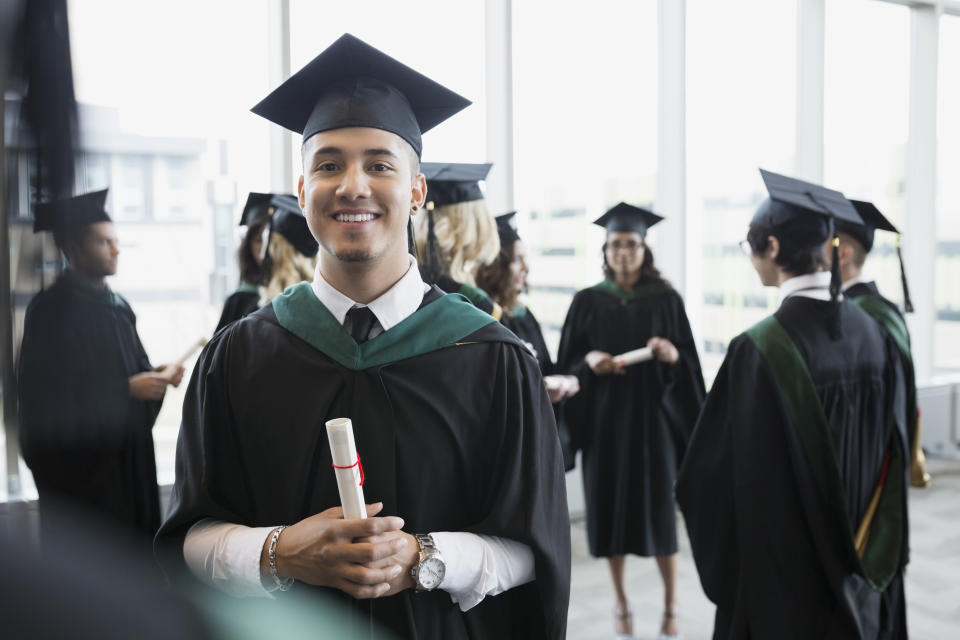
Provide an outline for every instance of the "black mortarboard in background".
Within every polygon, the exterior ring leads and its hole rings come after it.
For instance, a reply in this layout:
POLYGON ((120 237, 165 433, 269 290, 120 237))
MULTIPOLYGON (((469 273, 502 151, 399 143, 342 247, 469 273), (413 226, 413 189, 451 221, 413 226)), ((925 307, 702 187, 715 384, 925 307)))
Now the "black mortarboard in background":
POLYGON ((372 127, 392 132, 407 141, 420 157, 422 149, 421 134, 471 104, 468 100, 349 34, 344 34, 326 49, 251 109, 254 113, 290 130, 302 134, 304 140, 319 132, 347 127, 372 127))
POLYGON ((903 261, 900 243, 900 232, 879 210, 873 203, 859 200, 849 200, 852 204, 862 219, 863 224, 853 224, 846 221, 837 220, 837 231, 849 235, 862 245, 868 254, 872 249, 874 244, 874 236, 876 230, 888 231, 897 234, 897 253, 901 271, 901 282, 903 291, 905 312, 913 313, 913 307, 909 292, 903 261))
POLYGON ((664 218, 648 210, 621 202, 596 219, 593 223, 606 229, 607 233, 620 232, 633 232, 638 233, 645 238, 649 228, 663 220, 664 218))
POLYGON ((67 235, 84 226, 95 223, 112 221, 105 209, 108 190, 104 189, 68 198, 39 203, 34 206, 34 232, 53 231, 56 237, 67 235))
POLYGON ((250 192, 240 220, 240 226, 249 226, 261 217, 269 217, 271 233, 278 233, 291 243, 296 250, 307 257, 312 257, 316 255, 318 250, 318 244, 310 231, 305 218, 300 208, 298 199, 294 195, 250 192))
POLYGON ((750 224, 759 224, 780 232, 796 246, 813 248, 824 243, 830 236, 834 236, 830 289, 831 297, 834 301, 838 299, 842 282, 837 251, 838 241, 834 221, 839 220, 862 225, 862 220, 854 207, 841 192, 808 182, 760 169, 761 175, 770 197, 761 204, 750 224))
POLYGON ((427 208, 446 206, 455 204, 483 199, 484 195, 479 185, 480 181, 485 180, 492 166, 490 163, 471 164, 465 163, 428 163, 421 163, 421 171, 427 180, 427 208))
POLYGON ((521 239, 516 228, 516 219, 515 221, 516 210, 508 213, 496 216, 495 220, 497 225, 498 234, 500 239, 501 247, 506 247, 521 239))
POLYGON ((274 194, 266 193, 250 192, 242 212, 239 225, 249 227, 253 225, 257 218, 264 217, 269 217, 273 212, 270 208, 270 201, 274 194))

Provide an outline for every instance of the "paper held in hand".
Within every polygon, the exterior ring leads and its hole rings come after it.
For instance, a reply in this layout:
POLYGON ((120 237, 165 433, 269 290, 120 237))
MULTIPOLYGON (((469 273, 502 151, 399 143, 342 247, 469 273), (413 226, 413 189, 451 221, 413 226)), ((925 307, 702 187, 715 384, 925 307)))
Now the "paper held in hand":
POLYGON ((173 365, 168 365, 161 370, 160 374, 172 380, 176 373, 176 365, 183 366, 186 361, 199 349, 203 348, 207 344, 207 340, 205 337, 201 337, 187 349, 177 361, 173 365))
POLYGON ((336 476, 341 503, 345 519, 362 519, 366 518, 365 500, 361 483, 362 471, 355 443, 352 422, 349 418, 338 418, 327 421, 326 425, 334 469, 336 476))
POLYGON ((650 346, 638 349, 629 351, 613 357, 616 362, 624 366, 628 366, 650 360, 654 357, 650 346))

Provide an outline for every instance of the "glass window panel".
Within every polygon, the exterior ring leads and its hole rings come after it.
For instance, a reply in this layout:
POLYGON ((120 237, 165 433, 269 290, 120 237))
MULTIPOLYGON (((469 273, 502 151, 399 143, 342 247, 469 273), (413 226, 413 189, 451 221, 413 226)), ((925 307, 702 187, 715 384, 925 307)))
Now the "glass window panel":
POLYGON ((702 277, 702 300, 687 300, 687 307, 700 318, 693 329, 700 335, 702 364, 708 384, 713 379, 731 339, 771 312, 777 299, 776 290, 763 288, 751 264, 737 244, 746 237, 749 220, 766 193, 757 167, 791 175, 794 171, 796 96, 796 2, 792 0, 746 0, 735 3, 721 3, 708 0, 687 0, 687 41, 688 233, 698 233, 702 244, 702 256, 691 256, 690 263, 702 277))
MULTIPOLYGON (((601 260, 602 230, 589 224, 607 208, 621 200, 637 204, 649 204, 655 196, 657 152, 658 20, 656 2, 623 2, 604 0, 587 4, 538 1, 514 3, 514 50, 516 94, 516 202, 520 213, 519 230, 527 246, 531 287, 528 302, 542 325, 549 348, 555 356, 560 330, 573 292, 602 279, 601 260)), ((656 228, 649 235, 650 246, 656 251, 656 228)))

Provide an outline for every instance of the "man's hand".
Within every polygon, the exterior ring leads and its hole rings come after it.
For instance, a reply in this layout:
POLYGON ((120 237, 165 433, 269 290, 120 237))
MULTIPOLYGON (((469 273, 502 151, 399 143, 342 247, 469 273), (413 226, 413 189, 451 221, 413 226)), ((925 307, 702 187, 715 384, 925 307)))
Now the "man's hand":
POLYGON ((161 365, 153 369, 153 371, 162 374, 164 378, 166 378, 169 384, 175 387, 178 387, 182 380, 185 370, 184 366, 177 364, 170 364, 166 365, 161 365))
MULTIPOLYGON (((383 509, 382 503, 366 505, 368 519, 344 520, 341 507, 332 508, 305 519, 284 529, 279 538, 276 551, 277 571, 281 576, 293 578, 310 584, 336 588, 357 599, 376 598, 401 590, 404 579, 409 580, 409 566, 402 564, 411 553, 417 556, 418 548, 414 539, 400 530, 404 523, 400 517, 373 517, 383 509)), ((261 556, 261 573, 269 575, 268 551, 269 536, 264 544, 261 556)))
POLYGON ((129 394, 136 399, 143 401, 158 401, 163 399, 168 382, 168 379, 159 373, 154 371, 147 371, 135 375, 129 378, 129 394))
POLYGON ((576 376, 566 375, 552 375, 550 376, 545 376, 544 379, 550 401, 553 405, 565 398, 572 396, 579 392, 579 381, 576 376))
POLYGON ((626 373, 625 368, 622 364, 616 361, 610 353, 597 350, 592 350, 585 356, 585 360, 592 371, 598 375, 608 375, 612 374, 623 375, 626 373))
POLYGON ((668 339, 660 337, 651 337, 647 344, 656 359, 667 364, 673 365, 677 363, 679 359, 679 353, 676 347, 668 339))

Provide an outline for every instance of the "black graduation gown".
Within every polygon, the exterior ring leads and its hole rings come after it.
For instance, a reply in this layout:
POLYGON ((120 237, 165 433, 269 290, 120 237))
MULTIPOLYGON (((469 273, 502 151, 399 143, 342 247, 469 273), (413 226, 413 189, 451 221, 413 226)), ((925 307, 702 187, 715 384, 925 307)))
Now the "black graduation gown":
MULTIPOLYGON (((704 592, 717 605, 714 638, 906 638, 902 567, 906 560, 906 491, 894 503, 897 527, 883 535, 871 533, 871 541, 884 542, 896 536, 903 544, 882 560, 893 563, 893 578, 883 591, 873 590, 857 567, 859 562, 852 539, 880 478, 885 451, 904 452, 903 381, 894 344, 869 316, 848 299, 839 304, 841 339, 831 338, 830 303, 790 296, 774 314, 806 366, 826 420, 820 447, 807 448, 814 426, 786 401, 773 369, 747 333, 734 338, 700 416, 679 475, 676 489, 704 592)), ((904 479, 894 477, 888 484, 902 489, 904 479)))
POLYGON ((693 427, 705 393, 700 364, 681 297, 665 282, 640 284, 628 294, 610 280, 576 293, 564 323, 558 359, 559 370, 579 376, 581 392, 566 402, 564 416, 575 445, 583 450, 583 474, 590 553, 601 558, 629 553, 645 556, 664 556, 677 552, 676 519, 673 486, 687 438, 693 427), (590 350, 602 350, 614 355, 642 347, 655 335, 669 339, 677 348, 681 357, 674 367, 654 360, 628 367, 626 375, 595 376, 583 359, 590 350))
MULTIPOLYGON (((512 314, 504 313, 501 319, 502 323, 523 341, 530 344, 535 351, 542 376, 556 375, 557 368, 551 357, 543 336, 539 323, 531 311, 525 307, 516 307, 512 314)), ((565 470, 570 471, 575 467, 575 452, 572 445, 569 431, 563 421, 563 407, 566 400, 554 404, 554 412, 563 454, 565 470)))
MULTIPOLYGON (((553 417, 536 362, 511 333, 460 298, 431 289, 420 309, 395 327, 358 346, 312 292, 309 283, 292 286, 270 304, 217 334, 201 355, 186 396, 170 510, 156 543, 167 568, 182 567, 182 543, 188 527, 205 516, 256 527, 292 523, 340 504, 325 427, 330 418, 351 417, 365 474, 364 495, 368 502, 383 501, 385 514, 401 515, 407 532, 466 531, 509 538, 528 544, 534 553, 537 580, 490 598, 463 614, 444 591, 417 594, 410 591, 375 601, 354 601, 336 590, 317 589, 353 608, 363 631, 369 610, 380 624, 404 638, 564 638, 569 593, 570 543, 563 468, 553 417)), ((295 590, 312 589, 297 583, 295 590)))
POLYGON ((257 286, 245 282, 241 282, 237 290, 226 299, 216 330, 218 331, 228 324, 241 318, 251 313, 260 307, 259 301, 260 297, 259 290, 257 286))
POLYGON ((135 315, 126 301, 110 290, 95 290, 68 271, 48 289, 36 295, 28 307, 19 361, 19 407, 23 456, 33 474, 39 492, 41 515, 60 498, 118 519, 149 537, 157 531, 160 519, 152 429, 162 403, 138 401, 129 395, 129 377, 152 368, 137 334, 135 315))

